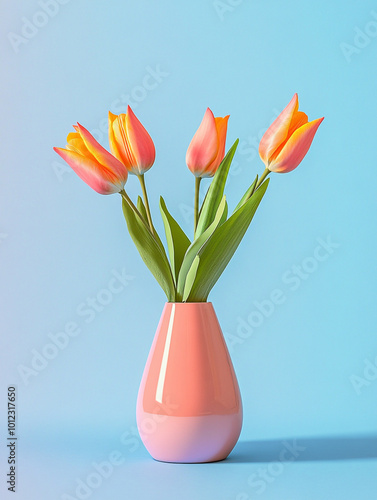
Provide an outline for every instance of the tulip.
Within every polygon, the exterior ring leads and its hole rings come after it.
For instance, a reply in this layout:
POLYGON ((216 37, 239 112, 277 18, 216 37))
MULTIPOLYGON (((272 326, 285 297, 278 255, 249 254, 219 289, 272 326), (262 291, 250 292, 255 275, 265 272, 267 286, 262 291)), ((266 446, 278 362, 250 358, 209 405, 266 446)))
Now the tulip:
POLYGON ((207 177, 212 177, 215 173, 224 157, 225 151, 225 146, 227 130, 227 123, 230 115, 223 118, 219 116, 215 118, 211 110, 207 108, 202 121, 189 146, 186 155, 186 162, 188 167, 195 176, 200 178, 207 177))
POLYGON ((115 115, 109 111, 109 137, 110 149, 116 158, 120 160, 131 174, 137 175, 141 185, 147 217, 149 226, 152 234, 156 234, 152 220, 144 177, 144 173, 150 169, 155 160, 155 149, 154 144, 149 134, 135 115, 129 105, 126 114, 115 115))
POLYGON ((294 170, 301 162, 307 153, 318 128, 324 118, 323 117, 309 122, 306 114, 298 110, 299 105, 297 92, 288 105, 280 114, 264 134, 260 142, 259 149, 260 156, 266 167, 263 178, 270 172, 285 173, 294 170))
POLYGON ((53 148, 71 167, 81 179, 97 192, 101 194, 110 194, 122 191, 127 180, 128 172, 125 166, 116 158, 99 144, 91 134, 82 125, 78 124, 74 128, 76 132, 68 134, 66 149, 62 148, 53 148))
POLYGON ((227 126, 229 115, 224 117, 214 117, 213 113, 208 107, 202 121, 189 146, 186 155, 186 162, 190 170, 195 176, 194 216, 194 230, 196 230, 198 220, 199 208, 199 200, 200 182, 203 177, 212 177, 215 173, 224 157, 227 130, 227 126))
POLYGON ((154 144, 149 134, 135 115, 129 105, 126 114, 115 115, 109 111, 109 137, 110 149, 114 156, 124 164, 130 173, 137 175, 142 175, 151 168, 155 160, 155 149, 154 144))

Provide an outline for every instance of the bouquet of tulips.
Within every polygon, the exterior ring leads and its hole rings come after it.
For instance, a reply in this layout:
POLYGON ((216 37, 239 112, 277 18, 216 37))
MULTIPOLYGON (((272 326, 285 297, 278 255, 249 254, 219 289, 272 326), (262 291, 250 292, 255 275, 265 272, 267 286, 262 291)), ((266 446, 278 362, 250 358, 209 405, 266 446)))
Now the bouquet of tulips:
POLYGON ((298 110, 298 97, 296 93, 290 102, 264 134, 259 144, 259 153, 266 169, 248 188, 230 215, 224 191, 228 172, 238 144, 238 139, 225 155, 225 148, 228 118, 215 117, 209 108, 205 111, 204 117, 187 150, 186 159, 187 166, 195 176, 194 233, 192 242, 168 210, 164 199, 160 197, 159 206, 164 225, 169 259, 162 242, 153 224, 144 176, 155 162, 155 143, 129 106, 126 114, 115 115, 109 112, 109 140, 111 153, 104 149, 84 127, 78 124, 68 136, 66 149, 53 148, 72 168, 83 181, 100 194, 120 193, 122 200, 122 206, 129 232, 143 260, 164 291, 169 302, 206 302, 210 292, 229 262, 248 228, 268 186, 270 172, 284 173, 292 171, 300 164, 309 149, 315 134, 323 118, 309 122, 306 114, 298 110), (142 194, 135 204, 125 190, 128 174, 135 174, 140 182, 142 194), (203 177, 213 177, 201 206, 199 206, 200 182, 203 177))

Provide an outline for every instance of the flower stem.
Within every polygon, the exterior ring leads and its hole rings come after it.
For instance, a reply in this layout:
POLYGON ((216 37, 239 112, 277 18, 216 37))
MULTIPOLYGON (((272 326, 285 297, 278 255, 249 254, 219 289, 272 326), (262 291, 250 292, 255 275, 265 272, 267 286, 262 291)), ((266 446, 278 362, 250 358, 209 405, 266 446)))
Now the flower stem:
POLYGON ((199 206, 199 195, 200 187, 201 177, 195 177, 195 192, 194 211, 194 233, 196 230, 198 222, 199 206))
POLYGON ((266 167, 263 173, 259 179, 256 186, 255 190, 259 188, 259 187, 263 182, 268 175, 269 175, 270 171, 267 167, 266 167))
POLYGON ((121 195, 135 212, 142 218, 141 214, 140 213, 132 201, 130 197, 129 197, 124 189, 123 188, 120 192, 121 195))
POLYGON ((147 215, 149 226, 152 233, 153 235, 155 232, 154 227, 152 221, 151 215, 148 198, 146 188, 144 176, 144 174, 138 175, 138 176, 141 186, 142 192, 147 215))

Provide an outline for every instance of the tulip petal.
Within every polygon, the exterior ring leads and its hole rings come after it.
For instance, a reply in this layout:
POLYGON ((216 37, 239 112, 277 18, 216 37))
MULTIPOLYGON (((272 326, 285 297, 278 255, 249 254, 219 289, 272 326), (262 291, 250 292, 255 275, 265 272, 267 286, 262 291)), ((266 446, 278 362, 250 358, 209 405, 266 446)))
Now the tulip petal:
POLYGON ((116 118, 117 120, 118 115, 115 114, 110 111, 109 110, 108 117, 109 125, 112 125, 115 120, 116 118))
POLYGON ((108 123, 109 125, 109 140, 110 150, 113 155, 120 161, 122 161, 122 157, 120 152, 118 146, 117 142, 115 138, 114 127, 114 122, 117 120, 118 116, 114 114, 109 111, 108 123))
POLYGON ((86 156, 91 159, 95 161, 96 161, 95 157, 91 154, 85 145, 85 144, 83 140, 78 132, 72 132, 68 134, 67 139, 67 144, 66 148, 79 154, 86 156))
POLYGON ((308 123, 308 117, 304 112, 298 111, 293 115, 287 135, 287 137, 290 137, 294 132, 296 130, 303 125, 307 123, 308 123))
POLYGON ((67 137, 67 140, 68 144, 71 140, 80 139, 81 139, 81 137, 79 133, 77 132, 70 132, 67 137))
POLYGON ((97 162, 92 160, 73 151, 54 147, 54 151, 57 153, 68 163, 78 176, 94 190, 101 194, 110 194, 118 192, 123 188, 124 184, 116 175, 112 173, 97 162))
POLYGON ((98 143, 94 137, 89 133, 90 132, 78 123, 78 131, 86 146, 88 150, 100 164, 110 172, 112 172, 117 175, 118 178, 122 178, 127 179, 127 170, 123 164, 116 158, 98 143))
POLYGON ((267 130, 260 141, 259 150, 260 157, 265 164, 267 164, 270 158, 276 150, 287 137, 290 126, 293 116, 297 113, 299 104, 297 92, 286 107, 279 115, 267 130))
POLYGON ((269 158, 269 163, 273 163, 280 153, 294 132, 304 124, 308 123, 308 118, 306 114, 302 112, 297 111, 292 118, 292 120, 288 132, 287 137, 269 158))
POLYGON ((119 155, 119 159, 126 167, 130 171, 136 162, 129 144, 127 136, 126 129, 125 125, 126 115, 122 113, 113 121, 113 134, 114 142, 118 151, 119 155))
POLYGON ((190 170, 197 176, 201 175, 211 163, 215 160, 219 146, 219 142, 215 119, 211 110, 207 108, 202 121, 189 146, 186 155, 186 162, 190 170))
POLYGON ((153 164, 155 160, 155 149, 153 141, 147 131, 128 105, 125 123, 128 144, 131 150, 137 166, 138 174, 140 175, 146 172, 153 164))
POLYGON ((225 151, 227 128, 229 118, 229 114, 223 118, 221 117, 216 117, 215 121, 218 138, 219 145, 216 157, 210 165, 206 170, 206 174, 201 177, 209 177, 213 176, 220 164, 223 159, 224 159, 225 151))
POLYGON ((288 140, 276 159, 272 161, 268 168, 273 172, 282 173, 293 171, 298 166, 305 156, 309 149, 318 128, 324 118, 323 117, 307 123, 295 130, 295 131, 288 140))

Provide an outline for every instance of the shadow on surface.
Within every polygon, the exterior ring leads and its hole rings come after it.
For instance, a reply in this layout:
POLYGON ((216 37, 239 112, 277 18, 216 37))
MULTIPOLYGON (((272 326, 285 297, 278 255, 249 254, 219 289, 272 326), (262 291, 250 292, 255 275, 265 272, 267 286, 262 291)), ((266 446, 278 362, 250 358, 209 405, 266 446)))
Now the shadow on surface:
POLYGON ((223 463, 249 463, 285 461, 311 461, 344 460, 377 458, 377 435, 370 436, 318 437, 304 438, 289 438, 276 440, 256 441, 240 441, 229 456, 223 463))

